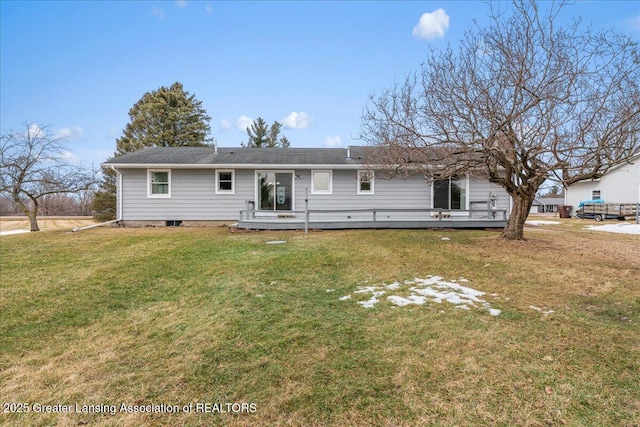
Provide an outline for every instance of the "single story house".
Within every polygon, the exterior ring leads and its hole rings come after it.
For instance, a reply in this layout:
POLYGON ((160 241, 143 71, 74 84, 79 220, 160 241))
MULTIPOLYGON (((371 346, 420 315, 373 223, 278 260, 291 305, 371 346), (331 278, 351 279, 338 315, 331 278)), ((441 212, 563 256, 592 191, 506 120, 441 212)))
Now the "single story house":
POLYGON ((573 207, 574 213, 582 201, 597 200, 603 200, 607 203, 636 203, 640 202, 640 155, 637 155, 629 162, 621 164, 611 170, 606 174, 598 179, 580 181, 568 187, 565 193, 565 204, 573 207))
POLYGON ((434 179, 422 173, 407 177, 393 176, 380 167, 368 166, 364 160, 367 147, 329 148, 263 148, 195 147, 150 147, 115 158, 102 165, 117 171, 117 218, 125 225, 192 225, 214 221, 258 220, 284 223, 300 221, 307 209, 313 220, 364 220, 373 218, 378 220, 452 219, 458 216, 464 219, 489 219, 505 221, 511 206, 511 199, 501 187, 483 178, 466 175, 455 178, 434 179))
POLYGON ((532 207, 530 213, 555 213, 559 211, 559 206, 564 205, 564 197, 536 197, 532 203, 532 207))

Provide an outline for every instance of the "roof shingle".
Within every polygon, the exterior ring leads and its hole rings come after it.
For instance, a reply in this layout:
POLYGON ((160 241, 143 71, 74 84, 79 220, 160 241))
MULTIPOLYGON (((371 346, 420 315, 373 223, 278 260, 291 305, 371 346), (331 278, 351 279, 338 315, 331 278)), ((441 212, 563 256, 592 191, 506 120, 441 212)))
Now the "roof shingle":
POLYGON ((350 158, 347 158, 347 149, 343 148, 242 148, 218 147, 216 152, 215 147, 149 147, 112 159, 103 164, 107 166, 159 164, 174 165, 266 165, 274 164, 279 165, 358 165, 362 163, 365 147, 350 147, 350 158))

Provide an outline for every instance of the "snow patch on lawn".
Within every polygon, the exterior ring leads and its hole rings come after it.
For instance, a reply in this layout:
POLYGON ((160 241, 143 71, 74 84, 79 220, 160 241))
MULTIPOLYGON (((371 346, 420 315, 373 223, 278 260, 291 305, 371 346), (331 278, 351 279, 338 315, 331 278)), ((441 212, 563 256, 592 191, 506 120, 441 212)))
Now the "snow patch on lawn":
POLYGON ((602 231, 615 233, 628 234, 640 234, 640 224, 620 223, 616 224, 594 225, 585 227, 585 229, 597 231, 602 231))
MULTIPOLYGON (((461 309, 479 308, 488 311, 491 316, 498 316, 502 311, 492 308, 488 302, 481 298, 486 293, 459 284, 458 282, 468 283, 467 279, 461 277, 457 280, 447 281, 440 276, 429 276, 425 278, 417 278, 410 280, 375 286, 358 287, 352 294, 371 294, 370 299, 356 303, 366 308, 373 308, 379 302, 379 298, 391 291, 399 291, 408 292, 409 296, 389 295, 385 298, 393 304, 401 307, 411 305, 422 305, 428 302, 441 304, 445 302, 452 304, 461 309)), ((351 295, 347 295, 338 299, 342 301, 351 299, 351 295)))
POLYGON ((560 224, 562 223, 558 221, 540 220, 528 220, 524 222, 526 223, 524 224, 536 226, 541 225, 555 225, 560 224))
POLYGON ((545 316, 554 313, 554 310, 550 309, 544 310, 546 309, 540 308, 532 305, 528 307, 539 312, 540 312, 545 316))

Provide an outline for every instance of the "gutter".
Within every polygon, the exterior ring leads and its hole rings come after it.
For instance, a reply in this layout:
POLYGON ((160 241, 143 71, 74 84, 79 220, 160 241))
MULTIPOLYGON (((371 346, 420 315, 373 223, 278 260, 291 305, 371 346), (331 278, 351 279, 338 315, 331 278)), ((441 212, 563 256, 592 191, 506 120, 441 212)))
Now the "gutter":
MULTIPOLYGON (((361 163, 343 164, 288 164, 262 163, 258 164, 254 163, 250 164, 239 163, 202 164, 184 164, 162 163, 103 163, 102 166, 113 168, 117 167, 123 169, 212 169, 246 169, 269 170, 287 170, 298 169, 302 170, 309 169, 368 169, 372 167, 361 163)), ((386 168, 389 166, 382 166, 386 168)))

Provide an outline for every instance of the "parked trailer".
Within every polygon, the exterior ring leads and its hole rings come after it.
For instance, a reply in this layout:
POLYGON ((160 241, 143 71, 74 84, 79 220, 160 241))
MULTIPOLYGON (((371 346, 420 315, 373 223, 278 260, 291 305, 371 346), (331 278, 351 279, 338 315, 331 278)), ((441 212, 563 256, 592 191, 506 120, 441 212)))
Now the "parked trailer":
POLYGON ((637 204, 633 203, 598 203, 582 202, 575 213, 578 218, 590 219, 594 219, 597 221, 601 221, 609 219, 614 219, 622 221, 628 218, 635 218, 636 214, 637 204))

